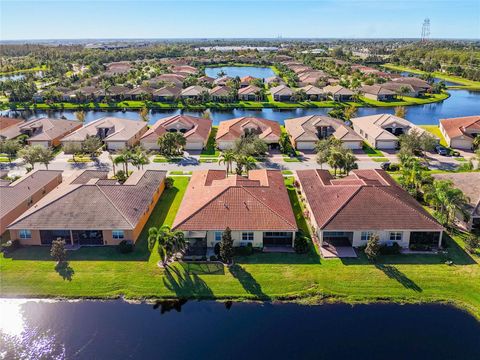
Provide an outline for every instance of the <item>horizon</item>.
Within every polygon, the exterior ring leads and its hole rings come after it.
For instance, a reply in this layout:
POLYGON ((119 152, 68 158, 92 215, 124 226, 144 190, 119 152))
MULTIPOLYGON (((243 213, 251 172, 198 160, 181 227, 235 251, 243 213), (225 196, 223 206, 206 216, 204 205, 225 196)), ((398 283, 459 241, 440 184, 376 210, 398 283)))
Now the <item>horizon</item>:
POLYGON ((221 39, 226 40, 259 39, 345 39, 354 40, 419 39, 424 18, 429 18, 431 22, 431 40, 475 40, 480 38, 480 2, 475 0, 454 1, 450 0, 403 1, 395 0, 348 0, 340 2, 331 0, 289 1, 262 1, 256 2, 245 0, 223 1, 148 1, 114 0, 92 1, 70 0, 64 1, 52 0, 37 2, 26 0, 1 0, 1 41, 138 40, 198 40, 221 39))

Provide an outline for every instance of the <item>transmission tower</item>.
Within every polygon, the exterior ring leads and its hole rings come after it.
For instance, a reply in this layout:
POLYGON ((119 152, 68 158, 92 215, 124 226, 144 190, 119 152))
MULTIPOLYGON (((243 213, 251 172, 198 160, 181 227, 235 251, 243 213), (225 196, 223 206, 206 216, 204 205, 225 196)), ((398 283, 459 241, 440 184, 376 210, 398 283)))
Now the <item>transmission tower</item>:
POLYGON ((429 38, 430 34, 430 19, 428 18, 426 18, 423 23, 422 27, 421 38, 421 42, 427 42, 429 38))

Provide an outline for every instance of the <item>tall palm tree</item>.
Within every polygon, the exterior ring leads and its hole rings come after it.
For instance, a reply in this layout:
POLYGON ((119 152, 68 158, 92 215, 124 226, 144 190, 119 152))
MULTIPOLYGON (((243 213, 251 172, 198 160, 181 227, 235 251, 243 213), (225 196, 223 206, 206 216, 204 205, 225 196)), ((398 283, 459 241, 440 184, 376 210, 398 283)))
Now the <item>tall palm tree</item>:
POLYGON ((132 165, 136 166, 138 170, 141 168, 143 169, 143 166, 149 164, 149 160, 146 151, 139 146, 138 146, 132 154, 131 159, 131 161, 132 165))
MULTIPOLYGON (((125 165, 125 159, 123 155, 118 155, 113 158, 113 165, 115 168, 115 165, 123 164, 123 169, 125 172, 126 174, 125 165)), ((116 173, 115 169, 114 168, 114 173, 116 173)))
POLYGON ((109 153, 108 156, 109 159, 112 163, 113 174, 115 175, 116 173, 115 161, 112 155, 112 154, 109 153))
POLYGON ((218 162, 220 164, 226 164, 227 177, 233 167, 233 163, 235 160, 235 155, 234 151, 229 149, 230 150, 223 151, 220 156, 218 162))
POLYGON ((147 240, 148 242, 148 247, 151 252, 157 243, 157 251, 164 267, 167 267, 168 261, 175 253, 182 252, 186 249, 187 243, 185 240, 183 232, 179 231, 172 231, 168 225, 165 225, 159 228, 155 227, 150 227, 147 240))
POLYGON ((130 148, 123 148, 121 152, 119 156, 120 156, 123 158, 123 162, 125 166, 125 172, 128 177, 128 166, 129 162, 131 162, 133 154, 130 148))

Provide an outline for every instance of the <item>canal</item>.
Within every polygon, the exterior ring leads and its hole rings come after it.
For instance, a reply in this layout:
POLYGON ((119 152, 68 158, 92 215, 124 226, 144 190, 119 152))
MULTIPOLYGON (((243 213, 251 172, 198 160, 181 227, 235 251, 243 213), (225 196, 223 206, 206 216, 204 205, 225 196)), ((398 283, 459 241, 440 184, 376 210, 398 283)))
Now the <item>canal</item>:
POLYGON ((11 359, 17 358, 40 359, 122 359, 126 358, 145 359, 198 359, 202 358, 217 359, 390 359, 480 359, 480 323, 463 311, 445 305, 405 305, 387 304, 355 305, 335 304, 308 306, 293 304, 247 303, 221 303, 210 301, 182 301, 173 303, 133 304, 122 301, 52 301, 44 300, 0 299, 1 318, 0 323, 0 357, 11 359))

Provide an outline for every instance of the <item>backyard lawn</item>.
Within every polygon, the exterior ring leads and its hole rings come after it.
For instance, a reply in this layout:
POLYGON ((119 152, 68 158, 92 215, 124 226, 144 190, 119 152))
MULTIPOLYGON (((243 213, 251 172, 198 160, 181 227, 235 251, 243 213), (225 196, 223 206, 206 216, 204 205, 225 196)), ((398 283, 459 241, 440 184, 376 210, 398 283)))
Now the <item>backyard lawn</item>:
POLYGON ((439 126, 435 125, 420 125, 421 128, 429 132, 435 136, 440 139, 440 144, 446 147, 448 147, 444 137, 439 128, 439 126))
MULTIPOLYGON (((464 252, 460 234, 455 234, 455 240, 448 240, 448 258, 453 261, 453 265, 446 265, 444 255, 419 255, 387 256, 380 258, 377 264, 370 264, 363 255, 357 259, 322 260, 315 249, 306 255, 269 253, 260 253, 237 259, 235 265, 228 268, 217 264, 193 264, 177 263, 165 271, 157 267, 158 256, 155 250, 151 255, 146 248, 146 234, 149 227, 172 223, 188 182, 188 177, 175 176, 174 188, 165 190, 142 234, 134 254, 120 254, 113 248, 85 248, 69 253, 69 268, 58 273, 49 257, 49 248, 24 248, 13 253, 8 257, 0 256, 0 296, 73 297, 96 297, 105 298, 123 295, 129 298, 172 297, 243 299, 286 299, 297 298, 307 302, 325 300, 353 302, 385 301, 410 302, 435 301, 450 301, 468 310, 480 318, 480 256, 471 257, 464 252)), ((292 186, 293 177, 287 177, 286 181, 299 228, 307 229, 301 205, 292 186)))

